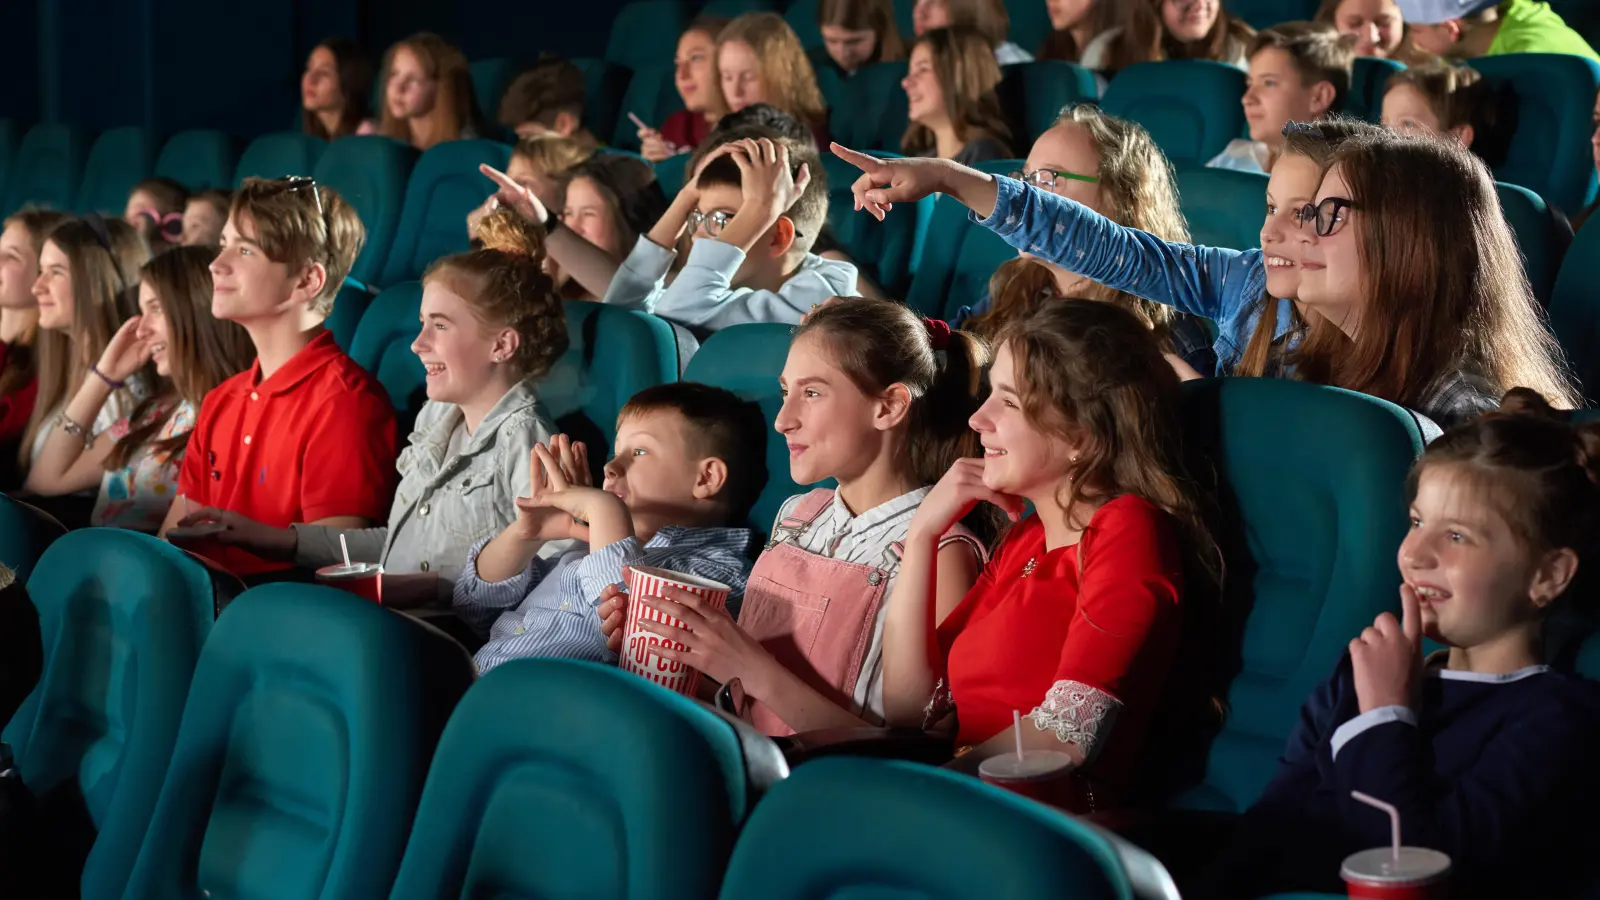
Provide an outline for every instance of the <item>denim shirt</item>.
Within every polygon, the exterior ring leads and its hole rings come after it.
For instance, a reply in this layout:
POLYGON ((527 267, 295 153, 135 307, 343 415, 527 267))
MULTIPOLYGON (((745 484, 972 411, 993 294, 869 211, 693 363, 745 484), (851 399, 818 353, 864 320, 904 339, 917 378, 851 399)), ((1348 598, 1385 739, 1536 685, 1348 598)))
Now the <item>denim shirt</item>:
MULTIPOLYGON (((974 222, 991 230, 1015 247, 1101 284, 1214 321, 1218 327, 1215 375, 1229 374, 1237 364, 1256 327, 1266 287, 1266 272, 1261 249, 1242 251, 1163 241, 1152 234, 1117 224, 1077 202, 1003 176, 995 176, 997 193, 994 211, 987 219, 972 215, 974 222)), ((1274 337, 1283 336, 1290 328, 1290 304, 1280 302, 1274 337)))
POLYGON ((451 439, 464 417, 457 405, 428 401, 419 414, 408 446, 401 452, 396 466, 401 477, 386 527, 344 530, 304 524, 292 525, 298 535, 296 564, 316 568, 341 562, 340 535, 346 537, 352 560, 383 563, 386 574, 437 573, 439 600, 445 603, 474 543, 502 530, 516 518, 515 497, 529 495, 529 452, 535 443, 548 442, 555 430, 550 415, 537 398, 534 378, 519 382, 498 401, 455 457, 448 454, 451 439))

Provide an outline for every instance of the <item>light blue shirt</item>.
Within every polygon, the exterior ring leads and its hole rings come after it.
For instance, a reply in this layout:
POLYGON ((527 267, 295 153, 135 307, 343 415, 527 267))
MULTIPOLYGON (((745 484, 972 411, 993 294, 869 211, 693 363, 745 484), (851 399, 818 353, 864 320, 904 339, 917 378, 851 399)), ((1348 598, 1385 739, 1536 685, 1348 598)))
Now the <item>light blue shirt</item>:
POLYGON ((615 664, 616 655, 607 648, 597 614, 600 593, 609 585, 622 583, 622 568, 637 565, 665 568, 730 585, 729 610, 736 610, 752 564, 748 552, 758 537, 749 529, 665 527, 643 545, 633 536, 591 552, 585 544, 576 544, 554 560, 534 559, 524 571, 503 582, 485 582, 478 576, 477 558, 490 538, 480 540, 471 548, 466 565, 455 583, 453 601, 457 614, 479 634, 487 633, 488 641, 474 657, 480 675, 510 659, 530 657, 559 657, 615 664))

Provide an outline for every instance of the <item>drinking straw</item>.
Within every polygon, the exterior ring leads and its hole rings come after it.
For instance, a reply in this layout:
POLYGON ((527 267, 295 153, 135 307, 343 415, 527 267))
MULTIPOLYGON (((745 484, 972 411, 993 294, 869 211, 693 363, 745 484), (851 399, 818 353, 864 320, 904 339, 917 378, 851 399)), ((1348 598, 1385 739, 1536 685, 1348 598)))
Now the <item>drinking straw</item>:
POLYGON ((349 554, 345 535, 341 533, 339 539, 345 567, 349 569, 352 565, 349 554))
POLYGON ((1399 811, 1395 806, 1359 791, 1352 791, 1351 795, 1355 800, 1383 811, 1387 813, 1390 819, 1391 825, 1392 855, 1393 860, 1397 865, 1400 859, 1401 839, 1401 824, 1399 811))
POLYGON ((1022 732, 1020 722, 1021 716, 1019 710, 1014 710, 1013 713, 1017 758, 1019 765, 1022 763, 1024 755, 1022 732))

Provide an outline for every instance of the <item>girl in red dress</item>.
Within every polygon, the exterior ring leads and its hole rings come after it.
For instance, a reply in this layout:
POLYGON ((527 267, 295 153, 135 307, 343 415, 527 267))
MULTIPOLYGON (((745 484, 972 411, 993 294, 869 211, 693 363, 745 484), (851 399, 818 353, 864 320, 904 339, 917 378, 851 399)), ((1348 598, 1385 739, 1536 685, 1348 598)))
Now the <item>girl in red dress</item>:
POLYGON ((1182 476, 1178 450, 1178 380, 1149 332, 1127 310, 1094 301, 1063 300, 1000 332, 991 376, 992 394, 970 421, 984 445, 984 457, 959 460, 936 486, 911 522, 900 577, 887 612, 884 642, 885 719, 892 725, 929 727, 955 713, 960 752, 955 767, 973 770, 987 757, 1015 751, 1014 710, 1020 711, 1023 746, 1064 752, 1073 762, 1078 807, 1107 808, 1124 797, 1178 648, 1183 546, 1209 544, 1192 487, 1182 476), (935 621, 936 572, 933 554, 936 538, 979 502, 995 503, 1017 519, 1026 501, 1036 510, 1013 527, 960 605, 940 624, 935 621))

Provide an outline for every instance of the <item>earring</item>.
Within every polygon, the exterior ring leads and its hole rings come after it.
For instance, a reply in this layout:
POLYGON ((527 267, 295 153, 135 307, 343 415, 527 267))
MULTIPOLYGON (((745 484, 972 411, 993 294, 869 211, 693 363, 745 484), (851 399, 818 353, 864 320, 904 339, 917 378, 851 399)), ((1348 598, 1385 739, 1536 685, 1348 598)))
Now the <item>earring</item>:
POLYGON ((493 358, 495 363, 499 363, 503 362, 503 355, 497 353, 493 358))

